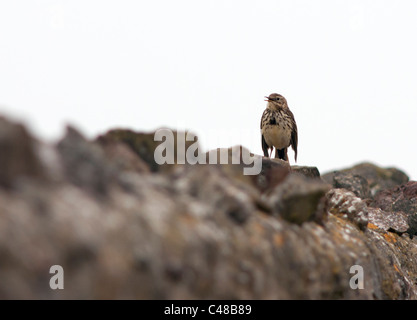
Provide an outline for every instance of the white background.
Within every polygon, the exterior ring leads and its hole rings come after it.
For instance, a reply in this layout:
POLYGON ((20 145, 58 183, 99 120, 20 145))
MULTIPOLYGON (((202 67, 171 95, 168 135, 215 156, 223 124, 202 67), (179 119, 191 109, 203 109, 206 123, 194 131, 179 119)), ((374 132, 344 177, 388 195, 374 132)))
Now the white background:
MULTIPOLYGON (((417 179, 416 147, 417 129, 417 0, 387 1, 334 1, 132 1, 74 0, 68 1, 0 0, 0 114, 27 122, 35 136, 54 143, 61 137, 66 123, 72 123, 90 139, 116 126, 140 131, 150 131, 163 126, 190 130, 199 135, 204 150, 241 144, 258 154, 262 154, 259 128, 261 115, 265 107, 264 96, 276 92, 285 95, 298 123, 299 135, 298 165, 318 166, 321 173, 367 161, 383 166, 394 166, 404 170, 413 180, 417 179)), ((294 165, 293 153, 289 152, 290 160, 294 165)))

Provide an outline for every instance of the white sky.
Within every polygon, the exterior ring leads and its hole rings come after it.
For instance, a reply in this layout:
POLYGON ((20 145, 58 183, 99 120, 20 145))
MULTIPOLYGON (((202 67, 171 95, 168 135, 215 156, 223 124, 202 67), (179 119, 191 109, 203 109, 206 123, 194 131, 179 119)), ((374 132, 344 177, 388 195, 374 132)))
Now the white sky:
MULTIPOLYGON (((334 1, 180 1, 26 0, 0 0, 0 114, 26 121, 35 135, 48 141, 55 141, 62 137, 65 123, 71 123, 91 138, 112 128, 122 127, 140 131, 149 131, 164 126, 190 130, 198 134, 204 150, 241 144, 262 155, 259 124, 261 115, 265 107, 264 96, 276 91, 285 96, 298 124, 299 138, 298 165, 318 166, 321 173, 334 169, 344 168, 363 161, 370 161, 382 166, 394 166, 404 170, 412 179, 417 180, 416 143, 417 129, 417 0, 387 1, 334 1)), ((292 150, 289 161, 294 164, 292 150)))

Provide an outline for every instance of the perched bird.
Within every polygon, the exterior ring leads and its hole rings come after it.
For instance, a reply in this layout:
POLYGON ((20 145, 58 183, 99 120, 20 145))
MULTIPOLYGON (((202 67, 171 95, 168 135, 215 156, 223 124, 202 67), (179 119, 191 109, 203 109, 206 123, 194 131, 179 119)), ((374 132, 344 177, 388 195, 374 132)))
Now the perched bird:
POLYGON ((269 149, 271 149, 271 156, 274 146, 275 148, 275 157, 288 162, 287 148, 291 146, 295 153, 295 161, 297 161, 297 153, 298 135, 297 126, 293 115, 288 106, 286 99, 281 94, 273 93, 268 96, 270 97, 265 97, 268 105, 262 115, 260 127, 261 128, 262 142, 262 147, 265 157, 269 157, 269 149))

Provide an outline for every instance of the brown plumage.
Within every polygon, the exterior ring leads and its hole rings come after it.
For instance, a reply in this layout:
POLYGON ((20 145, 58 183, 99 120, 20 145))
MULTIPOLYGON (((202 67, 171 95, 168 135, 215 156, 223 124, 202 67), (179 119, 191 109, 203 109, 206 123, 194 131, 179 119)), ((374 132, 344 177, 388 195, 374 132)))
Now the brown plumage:
POLYGON ((291 146, 295 153, 295 161, 297 161, 297 153, 298 135, 297 126, 293 115, 288 106, 286 99, 281 94, 273 93, 268 96, 265 101, 268 101, 267 106, 262 116, 260 125, 262 138, 262 147, 265 157, 269 157, 269 149, 271 149, 271 155, 274 147, 275 147, 275 157, 288 162, 287 148, 291 146))

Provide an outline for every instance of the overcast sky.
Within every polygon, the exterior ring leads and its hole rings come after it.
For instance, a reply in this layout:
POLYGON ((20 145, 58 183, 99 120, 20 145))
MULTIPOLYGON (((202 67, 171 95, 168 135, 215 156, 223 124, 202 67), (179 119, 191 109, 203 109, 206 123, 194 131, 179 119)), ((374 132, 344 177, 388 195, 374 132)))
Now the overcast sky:
MULTIPOLYGON (((35 135, 47 141, 56 141, 63 135, 65 123, 71 123, 90 139, 116 126, 140 131, 150 131, 163 126, 190 130, 199 135, 203 150, 240 144, 261 155, 260 118, 265 107, 264 96, 276 92, 285 96, 298 124, 299 135, 298 164, 318 167, 321 173, 367 161, 383 166, 394 166, 404 170, 412 179, 417 180, 416 142, 417 134, 417 1, 362 1, 227 1, 133 1, 73 0, 69 1, 1 0, 0 5, 0 113, 26 122, 35 135)), ((290 151, 290 163, 294 164, 294 153, 290 151)))

